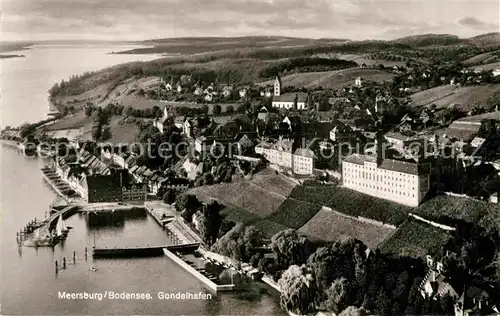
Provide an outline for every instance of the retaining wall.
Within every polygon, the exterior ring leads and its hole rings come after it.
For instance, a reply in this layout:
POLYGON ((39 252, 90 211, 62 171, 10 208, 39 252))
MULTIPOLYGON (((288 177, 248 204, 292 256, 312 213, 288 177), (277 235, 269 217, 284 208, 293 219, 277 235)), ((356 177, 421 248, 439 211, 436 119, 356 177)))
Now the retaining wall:
POLYGON ((409 215, 418 220, 426 223, 438 228, 449 231, 455 231, 456 229, 456 228, 449 226, 441 224, 431 221, 425 219, 417 215, 410 213, 409 215))
POLYGON ((234 284, 219 285, 209 279, 197 270, 188 264, 167 249, 165 247, 163 250, 164 254, 191 274, 201 281, 207 286, 215 292, 230 291, 234 290, 234 284))
POLYGON ((395 229, 398 228, 394 225, 383 223, 383 222, 359 216, 352 216, 336 211, 329 207, 323 206, 322 209, 332 212, 340 216, 341 216, 355 220, 379 226, 387 227, 388 228, 395 229))

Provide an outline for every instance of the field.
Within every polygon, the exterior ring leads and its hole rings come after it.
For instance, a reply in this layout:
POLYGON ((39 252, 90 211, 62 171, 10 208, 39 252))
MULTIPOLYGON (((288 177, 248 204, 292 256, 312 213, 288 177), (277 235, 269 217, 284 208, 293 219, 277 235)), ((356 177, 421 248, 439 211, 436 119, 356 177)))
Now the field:
POLYGON ((123 118, 114 116, 111 120, 110 125, 111 137, 110 141, 116 144, 119 143, 126 144, 130 144, 136 141, 138 135, 140 131, 137 125, 133 123, 121 124, 117 123, 123 118))
MULTIPOLYGON (((368 81, 382 82, 391 80, 395 75, 381 70, 365 68, 353 68, 347 69, 332 71, 322 72, 297 73, 281 77, 284 87, 291 86, 298 88, 304 87, 309 88, 320 86, 324 88, 339 89, 353 84, 355 78, 360 77, 368 81)), ((259 85, 264 86, 274 84, 274 79, 260 83, 259 85)))
POLYGON ((406 62, 398 61, 393 61, 378 59, 371 59, 368 54, 353 54, 331 53, 325 54, 317 54, 312 57, 325 58, 332 58, 341 59, 349 61, 353 61, 360 65, 365 64, 370 67, 373 66, 377 66, 381 64, 387 67, 391 67, 395 66, 402 67, 406 67, 406 62))
POLYGON ((434 255, 439 253, 452 236, 451 233, 428 224, 417 220, 408 218, 393 234, 393 235, 380 245, 379 249, 384 253, 396 256, 407 256, 419 258, 423 258, 426 254, 434 255))
POLYGON ((257 216, 242 209, 235 207, 225 205, 221 213, 224 215, 227 220, 232 221, 236 223, 239 222, 250 225, 260 220, 260 217, 257 216))
POLYGON ((497 61, 499 57, 494 54, 496 53, 497 55, 500 51, 496 51, 498 52, 488 52, 477 55, 463 61, 464 64, 469 65, 479 65, 487 63, 489 63, 497 61))
POLYGON ((414 209, 412 208, 381 199, 380 199, 345 188, 339 188, 333 195, 326 206, 330 207, 340 212, 354 217, 359 216, 394 225, 398 225, 408 216, 406 215, 414 209))
POLYGON ((414 102, 414 105, 421 106, 427 106, 432 104, 436 104, 437 108, 445 108, 452 104, 465 106, 471 108, 475 104, 479 104, 483 103, 496 93, 500 92, 500 84, 493 85, 486 85, 463 87, 459 87, 448 85, 434 88, 418 92, 410 96, 414 102))
POLYGON ((500 230, 500 205, 471 199, 447 196, 438 196, 422 204, 415 213, 427 218, 432 218, 447 217, 453 219, 461 220, 472 223, 478 223, 485 227, 495 227, 500 230))
POLYGON ((69 129, 75 129, 83 127, 87 125, 92 124, 92 118, 86 116, 84 112, 79 112, 75 114, 67 116, 50 124, 45 125, 41 129, 44 131, 49 131, 69 129))
POLYGON ((483 64, 485 65, 481 65, 477 68, 482 68, 486 71, 493 70, 500 68, 500 62, 492 62, 494 63, 483 64))
POLYGON ((332 185, 302 185, 294 188, 290 194, 290 197, 299 200, 321 205, 326 205, 330 200, 334 194, 340 187, 332 185))
POLYGON ((215 199, 224 204, 237 206, 238 207, 244 209, 253 214, 260 217, 265 217, 275 211, 286 198, 271 193, 266 190, 247 181, 240 181, 232 183, 225 183, 208 186, 204 186, 192 189, 189 193, 199 196, 202 200, 211 199, 215 199))
MULTIPOLYGON (((81 111, 73 115, 65 117, 51 124, 46 125, 42 129, 47 135, 56 138, 61 138, 65 137, 69 139, 92 140, 91 132, 93 123, 92 117, 87 117, 84 112, 81 111)), ((106 140, 115 143, 131 143, 136 141, 136 137, 140 133, 137 125, 133 123, 123 124, 119 124, 122 120, 122 116, 113 116, 110 121, 110 125, 111 139, 106 140)))
POLYGON ((292 198, 289 198, 283 202, 276 211, 267 217, 267 219, 294 229, 298 229, 309 221, 321 209, 321 205, 306 202, 297 200, 292 198))
POLYGON ((225 183, 208 186, 204 186, 191 189, 187 192, 195 195, 202 200, 216 199, 221 203, 227 205, 233 205, 259 217, 263 218, 271 214, 278 209, 281 203, 285 201, 289 193, 296 184, 288 180, 281 175, 277 175, 266 170, 264 174, 256 173, 255 180, 245 181, 239 181, 231 183, 225 183))
POLYGON ((362 241, 371 249, 376 249, 376 247, 395 231, 393 229, 383 226, 362 222, 339 214, 333 211, 323 208, 321 210, 299 229, 299 231, 313 238, 329 241, 344 240, 350 238, 355 238, 362 241))

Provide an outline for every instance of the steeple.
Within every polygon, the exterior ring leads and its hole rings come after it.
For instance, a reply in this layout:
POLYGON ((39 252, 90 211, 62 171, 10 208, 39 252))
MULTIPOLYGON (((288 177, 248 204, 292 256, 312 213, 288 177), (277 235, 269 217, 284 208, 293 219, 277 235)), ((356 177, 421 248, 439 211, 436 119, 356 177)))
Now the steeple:
POLYGON ((281 88, 282 84, 281 79, 279 75, 277 75, 275 79, 274 86, 274 96, 280 96, 281 94, 281 88))

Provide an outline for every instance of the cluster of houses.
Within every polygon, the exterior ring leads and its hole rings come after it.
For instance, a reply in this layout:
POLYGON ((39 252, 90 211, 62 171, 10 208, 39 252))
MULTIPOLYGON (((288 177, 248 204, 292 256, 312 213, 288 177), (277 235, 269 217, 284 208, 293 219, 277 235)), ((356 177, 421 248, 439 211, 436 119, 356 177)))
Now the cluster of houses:
POLYGON ((52 161, 52 168, 60 177, 64 181, 84 199, 87 203, 110 202, 115 202, 139 200, 144 200, 146 197, 146 186, 144 183, 135 181, 125 169, 112 168, 95 156, 83 150, 79 161, 73 162, 69 162, 63 157, 58 157, 52 161))
MULTIPOLYGON (((459 285, 451 281, 444 276, 444 266, 441 260, 437 260, 435 255, 428 254, 425 259, 428 267, 428 271, 420 285, 420 293, 425 299, 438 300, 449 297, 454 301, 454 316, 463 316, 483 314, 487 314, 491 315, 500 313, 500 306, 498 301, 499 293, 494 293, 494 289, 487 286, 481 286, 472 284, 467 286, 459 285)), ((449 255, 448 250, 443 258, 449 255)), ((455 228, 443 227, 448 230, 455 228)))
POLYGON ((179 81, 175 83, 171 80, 172 81, 166 83, 165 86, 166 91, 171 93, 182 94, 191 93, 196 96, 201 98, 207 102, 211 102, 218 98, 221 99, 225 99, 229 98, 236 93, 236 88, 237 90, 237 95, 242 99, 246 97, 249 87, 241 87, 238 89, 234 86, 225 84, 219 85, 214 84, 213 82, 209 84, 204 86, 201 82, 191 83, 190 77, 183 82, 179 81))
POLYGON ((187 189, 190 184, 187 179, 179 178, 168 178, 160 171, 153 171, 145 166, 139 166, 137 163, 137 156, 133 154, 119 155, 115 153, 111 153, 108 149, 102 149, 100 158, 85 151, 80 152, 79 161, 68 161, 63 157, 58 157, 52 160, 51 169, 88 203, 134 201, 145 200, 148 194, 155 194, 163 187, 179 191, 187 189))

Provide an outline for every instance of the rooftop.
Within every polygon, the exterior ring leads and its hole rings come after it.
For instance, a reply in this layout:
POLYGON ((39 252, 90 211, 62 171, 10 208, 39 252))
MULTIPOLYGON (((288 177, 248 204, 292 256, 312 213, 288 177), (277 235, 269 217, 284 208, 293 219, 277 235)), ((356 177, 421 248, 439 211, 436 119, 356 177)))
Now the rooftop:
POLYGON ((311 150, 307 148, 298 148, 294 153, 294 155, 310 158, 314 158, 315 156, 312 150, 311 150))
POLYGON ((296 95, 298 98, 298 102, 306 102, 308 95, 307 93, 299 92, 293 92, 289 93, 286 93, 279 96, 274 96, 273 98, 273 102, 294 102, 296 95))
MULTIPOLYGON (((429 171, 421 165, 414 163, 391 159, 384 159, 377 168, 387 170, 408 174, 412 174, 415 175, 424 174, 429 171)), ((344 159, 343 161, 360 165, 364 165, 365 162, 376 162, 376 157, 368 155, 352 154, 344 159)))
POLYGON ((414 163, 403 162, 401 161, 389 159, 384 159, 378 167, 379 169, 383 169, 403 173, 417 175, 419 174, 419 165, 414 163))
POLYGON ((405 136, 399 133, 393 132, 389 132, 384 135, 387 138, 395 139, 401 141, 405 141, 409 139, 409 137, 407 136, 405 136))

